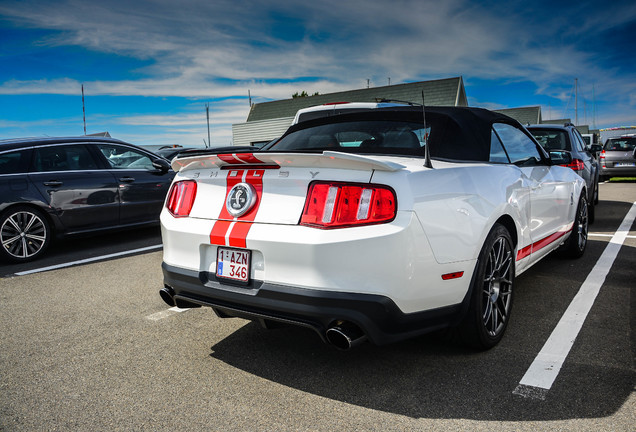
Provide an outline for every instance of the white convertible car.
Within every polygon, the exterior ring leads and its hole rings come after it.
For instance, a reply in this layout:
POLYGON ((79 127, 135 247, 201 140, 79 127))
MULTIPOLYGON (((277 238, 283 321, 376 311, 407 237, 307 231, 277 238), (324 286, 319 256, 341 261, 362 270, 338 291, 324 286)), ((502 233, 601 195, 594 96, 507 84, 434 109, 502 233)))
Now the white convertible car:
POLYGON ((172 166, 177 173, 161 216, 164 250, 162 298, 171 306, 187 307, 210 306, 219 317, 240 317, 258 321, 265 326, 280 322, 313 328, 325 342, 345 350, 364 340, 383 344, 446 328, 455 328, 466 344, 483 350, 500 342, 511 316, 515 278, 557 248, 570 257, 582 256, 587 242, 587 205, 584 181, 570 169, 558 165, 571 162, 571 155, 562 151, 547 154, 516 120, 479 108, 393 106, 316 118, 293 125, 280 139, 257 152, 230 153, 192 152, 174 159, 172 166))

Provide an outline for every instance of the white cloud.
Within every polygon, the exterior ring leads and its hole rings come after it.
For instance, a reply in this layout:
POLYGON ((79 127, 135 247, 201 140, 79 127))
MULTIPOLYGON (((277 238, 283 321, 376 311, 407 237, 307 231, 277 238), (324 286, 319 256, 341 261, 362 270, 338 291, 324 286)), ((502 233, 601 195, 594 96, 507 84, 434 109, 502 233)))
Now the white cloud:
MULTIPOLYGON (((636 20, 636 4, 625 2, 599 5, 594 2, 583 2, 564 10, 561 6, 548 2, 532 3, 511 0, 504 9, 499 2, 472 2, 467 0, 363 1, 324 0, 319 2, 271 1, 244 1, 239 8, 230 0, 187 0, 176 3, 168 0, 111 1, 99 3, 80 0, 64 0, 52 3, 28 0, 4 1, 0 5, 0 14, 21 26, 56 31, 55 35, 41 40, 40 44, 53 49, 70 46, 149 61, 149 65, 131 72, 140 79, 104 80, 83 80, 87 94, 119 96, 172 96, 198 99, 246 97, 249 89, 255 101, 288 98, 297 90, 325 93, 364 86, 367 78, 375 85, 385 85, 388 76, 395 83, 462 75, 477 79, 536 82, 538 95, 546 95, 565 102, 569 96, 571 83, 576 76, 585 83, 595 83, 598 100, 611 100, 619 107, 633 107, 635 76, 616 67, 606 67, 598 61, 599 53, 576 43, 583 37, 591 39, 605 31, 636 20)), ((76 95, 81 82, 79 77, 45 79, 10 80, 0 84, 0 95, 33 94, 76 95)), ((189 124, 195 121, 195 113, 132 116, 122 122, 170 127, 189 124)), ((228 104, 228 124, 240 117, 228 104)))

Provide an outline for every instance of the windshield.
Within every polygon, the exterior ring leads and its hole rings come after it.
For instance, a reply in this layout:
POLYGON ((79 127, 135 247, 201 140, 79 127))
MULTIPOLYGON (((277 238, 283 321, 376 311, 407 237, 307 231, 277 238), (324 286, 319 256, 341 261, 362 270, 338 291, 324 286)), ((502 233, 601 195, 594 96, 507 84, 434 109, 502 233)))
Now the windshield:
POLYGON ((626 138, 612 139, 608 140, 605 146, 605 151, 633 151, 636 146, 636 137, 624 137, 626 138))

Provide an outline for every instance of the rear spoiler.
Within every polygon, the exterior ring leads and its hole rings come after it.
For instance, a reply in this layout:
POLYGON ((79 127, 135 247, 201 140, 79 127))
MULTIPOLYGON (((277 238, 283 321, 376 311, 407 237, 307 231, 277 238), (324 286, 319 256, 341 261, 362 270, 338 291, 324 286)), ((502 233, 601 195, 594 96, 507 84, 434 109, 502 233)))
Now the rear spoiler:
POLYGON ((402 169, 404 165, 364 155, 331 151, 325 151, 321 153, 277 153, 271 152, 249 153, 230 153, 199 155, 190 156, 183 154, 172 161, 172 167, 174 171, 179 171, 214 168, 229 169, 234 168, 239 169, 262 168, 276 169, 286 167, 335 168, 364 170, 395 171, 402 169))

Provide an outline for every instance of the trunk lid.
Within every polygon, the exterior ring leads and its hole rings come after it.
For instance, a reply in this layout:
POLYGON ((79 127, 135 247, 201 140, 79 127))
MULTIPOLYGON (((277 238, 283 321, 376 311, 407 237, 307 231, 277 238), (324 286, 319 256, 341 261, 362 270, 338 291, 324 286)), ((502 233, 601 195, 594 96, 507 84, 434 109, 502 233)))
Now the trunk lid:
POLYGON ((322 153, 247 153, 196 155, 175 159, 172 163, 173 169, 178 172, 176 180, 192 179, 197 182, 197 195, 189 217, 196 218, 222 220, 230 222, 246 222, 295 225, 299 223, 304 207, 309 186, 312 181, 335 181, 361 183, 369 183, 375 171, 393 172, 405 168, 402 164, 379 157, 327 151, 322 153), (236 215, 231 214, 233 204, 237 208, 249 207, 242 214, 236 215), (252 199, 251 205, 242 201, 252 199), (239 186, 237 184, 248 184, 247 188, 239 186))

